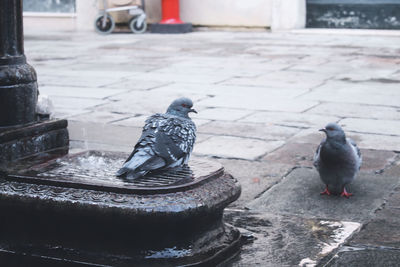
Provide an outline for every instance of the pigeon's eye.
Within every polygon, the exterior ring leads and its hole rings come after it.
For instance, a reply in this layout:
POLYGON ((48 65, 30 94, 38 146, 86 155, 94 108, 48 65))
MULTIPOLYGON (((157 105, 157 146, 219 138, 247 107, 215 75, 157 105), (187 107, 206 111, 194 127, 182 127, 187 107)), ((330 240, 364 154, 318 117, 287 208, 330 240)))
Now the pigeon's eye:
POLYGON ((181 104, 182 107, 186 108, 188 106, 185 104, 181 104))
POLYGON ((325 128, 329 131, 333 131, 334 129, 331 127, 330 127, 325 128))

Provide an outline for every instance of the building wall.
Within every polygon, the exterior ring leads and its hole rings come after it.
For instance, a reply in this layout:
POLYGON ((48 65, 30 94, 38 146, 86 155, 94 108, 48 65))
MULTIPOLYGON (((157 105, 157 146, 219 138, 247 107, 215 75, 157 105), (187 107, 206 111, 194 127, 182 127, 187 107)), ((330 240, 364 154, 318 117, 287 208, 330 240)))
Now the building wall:
POLYGON ((232 0, 228 1, 224 0, 220 1, 212 0, 182 0, 180 3, 180 9, 181 19, 186 22, 190 22, 195 25, 216 26, 235 26, 258 27, 268 27, 271 25, 272 7, 272 0, 232 0))
POLYGON ((298 28, 304 28, 306 24, 306 0, 273 0, 272 7, 271 29, 276 30, 286 30, 298 28))
MULTIPOLYGON (((305 0, 221 0, 180 0, 180 13, 181 19, 185 22, 189 22, 195 25, 204 26, 263 27, 275 30, 298 28, 303 28, 305 25, 305 0)), ((98 13, 99 0, 76 0, 76 13, 67 17, 63 14, 64 17, 57 17, 57 13, 50 16, 37 16, 30 14, 24 14, 24 27, 28 29, 50 29, 67 30, 90 31, 94 30, 94 22, 95 18, 98 13)), ((161 0, 145 0, 147 19, 147 23, 155 23, 161 21, 161 0)))
POLYGON ((24 32, 35 31, 59 31, 63 32, 70 31, 75 31, 77 28, 77 16, 74 14, 69 15, 51 14, 43 14, 45 13, 36 14, 32 12, 26 13, 24 12, 23 22, 24 32))

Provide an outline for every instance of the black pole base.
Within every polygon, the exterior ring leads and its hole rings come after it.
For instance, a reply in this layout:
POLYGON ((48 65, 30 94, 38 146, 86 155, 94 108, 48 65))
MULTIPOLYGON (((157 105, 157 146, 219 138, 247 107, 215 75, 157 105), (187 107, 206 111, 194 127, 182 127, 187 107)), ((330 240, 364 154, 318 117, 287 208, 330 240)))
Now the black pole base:
POLYGON ((40 154, 48 153, 55 150, 63 150, 68 151, 69 137, 66 120, 52 120, 50 121, 46 121, 11 127, 0 127, 0 168, 4 169, 15 165, 20 160, 40 154))
POLYGON ((150 30, 153 33, 160 33, 164 34, 177 33, 185 33, 192 32, 192 25, 191 23, 173 24, 167 24, 155 23, 157 24, 152 24, 150 30))
POLYGON ((36 120, 37 88, 37 83, 36 72, 30 65, 25 62, 25 56, 9 59, 8 62, 4 59, 0 60, 0 127, 20 125, 31 123, 36 120), (1 63, 10 63, 11 64, 1 65, 1 63))

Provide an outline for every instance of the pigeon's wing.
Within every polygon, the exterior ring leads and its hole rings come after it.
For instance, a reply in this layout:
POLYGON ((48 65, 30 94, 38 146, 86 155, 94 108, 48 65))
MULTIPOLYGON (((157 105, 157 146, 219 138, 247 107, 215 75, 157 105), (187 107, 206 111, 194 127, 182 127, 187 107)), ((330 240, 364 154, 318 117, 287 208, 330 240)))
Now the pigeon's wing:
POLYGON ((147 146, 151 147, 151 144, 154 143, 155 139, 155 134, 157 130, 159 124, 158 120, 162 119, 162 114, 155 114, 146 119, 145 124, 142 130, 142 134, 134 148, 134 149, 125 162, 125 163, 131 160, 133 156, 137 153, 140 148, 147 147, 147 146))
POLYGON ((128 157, 123 166, 117 173, 117 176, 122 176, 126 174, 130 174, 131 178, 145 175, 148 171, 164 167, 166 163, 162 158, 158 157, 154 150, 154 148, 156 141, 156 135, 159 130, 160 120, 164 120, 163 119, 161 114, 155 114, 147 119, 143 128, 142 134, 129 157, 128 157))
POLYGON ((189 119, 187 119, 169 115, 164 115, 164 120, 160 121, 159 130, 156 134, 156 141, 154 146, 154 150, 156 154, 163 158, 167 163, 167 167, 172 167, 180 165, 187 163, 188 160, 192 151, 196 136, 196 127, 194 123, 189 119))
POLYGON ((357 166, 358 164, 358 169, 360 169, 362 162, 362 157, 361 152, 354 140, 353 140, 349 138, 347 138, 347 140, 353 151, 356 158, 357 166))
POLYGON ((317 148, 317 149, 314 155, 313 164, 318 171, 320 167, 320 154, 322 146, 325 144, 326 140, 324 139, 317 148))

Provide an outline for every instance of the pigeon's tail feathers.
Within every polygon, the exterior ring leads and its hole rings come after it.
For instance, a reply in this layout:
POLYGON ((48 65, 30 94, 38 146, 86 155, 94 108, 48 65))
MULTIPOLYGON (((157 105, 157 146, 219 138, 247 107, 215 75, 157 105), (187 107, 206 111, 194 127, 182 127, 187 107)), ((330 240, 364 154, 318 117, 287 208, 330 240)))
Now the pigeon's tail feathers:
POLYGON ((116 176, 120 177, 125 176, 129 173, 136 172, 138 172, 137 169, 140 169, 141 166, 152 157, 152 156, 147 153, 146 151, 142 150, 138 150, 133 152, 128 160, 124 163, 122 167, 116 174, 116 176))
POLYGON ((128 171, 125 176, 126 178, 126 179, 130 180, 134 180, 139 178, 147 174, 148 171, 145 171, 141 170, 143 171, 132 170, 128 170, 128 171))
POLYGON ((134 169, 126 168, 122 167, 123 176, 125 176, 128 180, 132 180, 137 179, 144 176, 150 171, 155 170, 161 168, 165 166, 165 161, 161 158, 157 156, 153 156, 146 161, 141 165, 134 169))
POLYGON ((149 171, 154 170, 165 167, 166 165, 166 164, 165 160, 160 157, 156 155, 154 155, 154 156, 150 158, 145 162, 143 164, 140 168, 142 170, 149 171))
POLYGON ((119 169, 116 174, 117 177, 122 177, 126 176, 126 174, 129 170, 130 169, 126 168, 122 167, 124 168, 119 169))
POLYGON ((148 171, 133 169, 125 168, 121 168, 116 174, 117 177, 123 177, 129 180, 134 180, 139 178, 147 174, 148 171))
POLYGON ((166 163, 163 159, 156 155, 151 156, 147 155, 146 157, 142 156, 141 157, 137 156, 133 156, 130 161, 126 162, 120 170, 115 174, 119 177, 125 177, 131 180, 139 178, 145 175, 150 171, 165 167, 166 163))

